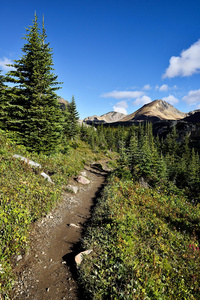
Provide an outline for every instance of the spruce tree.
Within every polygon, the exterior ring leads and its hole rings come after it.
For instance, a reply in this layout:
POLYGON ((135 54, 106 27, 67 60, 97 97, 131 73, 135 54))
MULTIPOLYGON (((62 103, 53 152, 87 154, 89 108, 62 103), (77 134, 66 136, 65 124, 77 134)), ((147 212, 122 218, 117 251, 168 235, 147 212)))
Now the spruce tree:
POLYGON ((68 106, 66 118, 65 123, 65 132, 68 137, 72 139, 78 134, 79 130, 79 126, 78 122, 79 116, 78 112, 76 108, 76 105, 74 96, 73 95, 71 101, 68 106))
POLYGON ((99 145, 101 149, 106 149, 107 145, 107 142, 105 136, 103 124, 101 124, 101 125, 97 127, 97 131, 98 143, 98 147, 99 145))
POLYGON ((108 147, 110 151, 114 151, 115 149, 116 142, 115 141, 115 137, 114 132, 112 127, 111 129, 110 125, 107 129, 106 135, 108 147))
POLYGON ((61 111, 58 104, 58 97, 55 92, 55 91, 59 89, 56 75, 52 73, 53 66, 51 49, 46 41, 46 34, 43 21, 43 27, 41 33, 38 25, 36 13, 32 25, 27 29, 27 33, 24 38, 26 42, 22 49, 24 54, 19 60, 15 60, 13 66, 15 69, 7 73, 7 81, 14 83, 14 87, 10 91, 8 95, 10 107, 11 121, 9 125, 10 129, 15 130, 21 134, 22 142, 29 150, 48 153, 54 150, 58 143, 62 132, 61 117, 61 111))
POLYGON ((178 148, 178 144, 177 141, 178 135, 176 131, 176 127, 174 126, 171 133, 169 134, 168 135, 164 143, 165 144, 164 147, 164 151, 165 153, 169 153, 170 155, 174 155, 176 158, 178 148))
POLYGON ((129 158, 129 162, 130 170, 134 177, 138 176, 137 175, 138 169, 138 166, 137 168, 139 152, 138 145, 138 138, 136 134, 136 132, 134 132, 130 138, 129 146, 128 148, 129 158))

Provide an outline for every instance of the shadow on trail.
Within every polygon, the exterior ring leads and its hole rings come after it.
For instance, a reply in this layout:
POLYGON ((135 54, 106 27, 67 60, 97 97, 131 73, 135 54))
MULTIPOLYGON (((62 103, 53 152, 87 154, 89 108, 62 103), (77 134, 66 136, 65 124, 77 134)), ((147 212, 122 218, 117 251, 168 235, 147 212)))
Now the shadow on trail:
MULTIPOLYGON (((92 173, 98 176, 98 177, 102 177, 103 176, 107 177, 108 174, 110 174, 110 171, 106 170, 104 170, 102 166, 100 165, 102 164, 93 164, 91 167, 90 171, 89 169, 90 173, 92 173)), ((87 168, 86 169, 87 171, 87 168)))
MULTIPOLYGON (((86 292, 83 287, 82 287, 78 281, 79 279, 77 267, 75 261, 75 256, 81 252, 85 250, 86 249, 83 249, 81 240, 78 241, 78 242, 74 244, 71 248, 72 252, 65 255, 62 258, 66 263, 69 268, 72 275, 73 279, 77 281, 78 283, 77 300, 82 300, 91 299, 91 297, 90 296, 86 294, 86 292)), ((91 220, 93 216, 93 212, 96 206, 98 200, 101 196, 103 190, 106 184, 108 175, 111 173, 102 169, 101 165, 97 164, 96 164, 92 166, 92 169, 94 170, 90 170, 91 173, 95 173, 98 176, 104 177, 104 181, 103 182, 96 192, 94 197, 92 199, 92 203, 93 203, 90 209, 91 216, 88 218, 86 220, 83 224, 83 226, 81 232, 81 238, 84 237, 86 231, 88 226, 91 222, 91 220)))

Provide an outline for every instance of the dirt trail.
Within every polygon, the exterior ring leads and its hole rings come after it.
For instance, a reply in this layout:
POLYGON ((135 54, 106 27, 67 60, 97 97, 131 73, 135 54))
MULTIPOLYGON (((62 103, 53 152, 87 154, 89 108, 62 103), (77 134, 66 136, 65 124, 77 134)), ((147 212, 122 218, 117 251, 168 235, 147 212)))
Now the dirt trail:
POLYGON ((20 262, 16 271, 18 277, 12 297, 12 299, 54 300, 67 299, 82 299, 79 295, 77 283, 75 277, 75 272, 74 256, 81 251, 80 244, 81 234, 84 227, 84 223, 91 217, 91 208, 95 200, 105 181, 106 173, 95 166, 85 168, 87 176, 91 182, 89 185, 85 186, 72 182, 72 184, 79 186, 79 191, 76 195, 69 193, 64 193, 62 202, 47 216, 35 224, 31 236, 31 245, 30 249, 20 262), (80 227, 68 226, 72 223, 80 227))

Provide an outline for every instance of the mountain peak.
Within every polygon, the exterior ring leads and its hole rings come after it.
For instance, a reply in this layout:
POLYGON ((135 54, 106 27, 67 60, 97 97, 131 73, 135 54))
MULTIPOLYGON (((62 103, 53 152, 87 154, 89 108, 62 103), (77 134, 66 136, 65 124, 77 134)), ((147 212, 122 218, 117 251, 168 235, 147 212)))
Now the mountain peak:
POLYGON ((116 122, 122 119, 125 115, 125 114, 113 111, 109 112, 100 116, 95 115, 90 117, 85 118, 83 121, 84 122, 88 124, 90 124, 94 122, 95 123, 109 123, 116 122))
POLYGON ((158 99, 146 104, 139 109, 135 112, 129 115, 128 115, 121 120, 120 121, 124 122, 128 121, 131 122, 138 121, 136 122, 150 121, 155 122, 153 121, 166 120, 177 120, 182 119, 188 115, 178 110, 172 105, 165 101, 161 99, 158 99))

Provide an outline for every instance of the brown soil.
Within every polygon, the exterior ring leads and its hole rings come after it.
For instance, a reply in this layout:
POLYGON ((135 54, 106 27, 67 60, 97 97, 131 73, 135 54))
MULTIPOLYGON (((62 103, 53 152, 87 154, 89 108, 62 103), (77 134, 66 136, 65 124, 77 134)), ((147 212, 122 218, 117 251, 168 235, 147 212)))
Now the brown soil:
POLYGON ((53 211, 47 216, 41 220, 35 223, 31 231, 31 245, 29 251, 20 261, 15 271, 17 276, 16 284, 11 299, 57 300, 64 299, 79 299, 84 300, 80 295, 79 288, 76 279, 76 268, 74 258, 81 250, 81 238, 84 228, 84 224, 88 221, 91 216, 91 208, 94 204, 97 197, 105 182, 106 172, 94 165, 91 167, 86 167, 87 178, 91 181, 89 185, 85 186, 79 184, 74 180, 70 183, 78 186, 79 190, 76 195, 71 193, 64 192, 63 199, 53 211), (69 226, 72 223, 80 227, 69 226))

